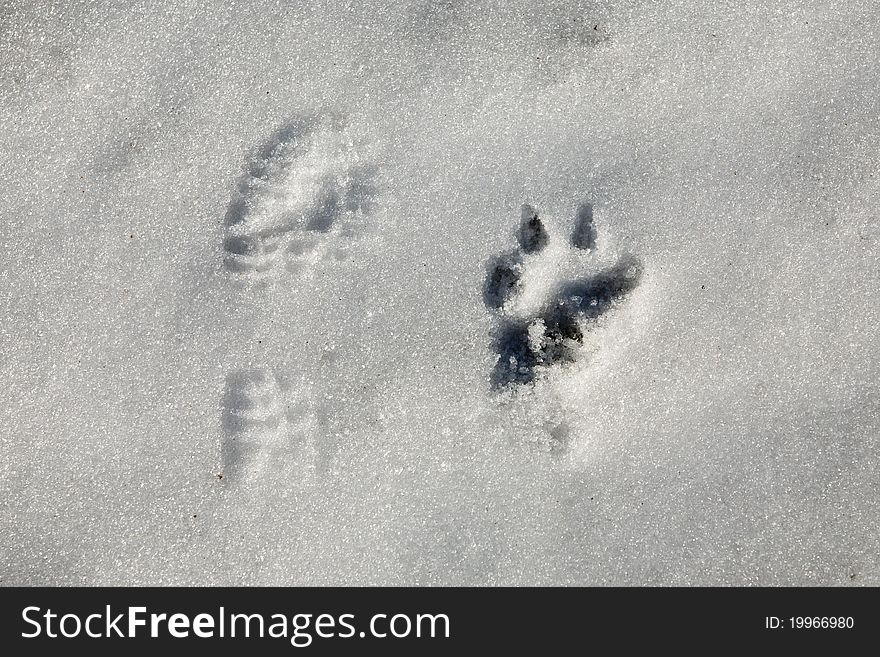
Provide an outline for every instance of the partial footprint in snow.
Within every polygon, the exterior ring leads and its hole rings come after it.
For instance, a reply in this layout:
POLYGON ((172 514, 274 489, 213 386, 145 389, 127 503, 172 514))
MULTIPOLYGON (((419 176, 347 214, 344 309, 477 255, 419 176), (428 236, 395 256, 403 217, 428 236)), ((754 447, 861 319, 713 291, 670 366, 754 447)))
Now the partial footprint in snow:
POLYGON ((291 478, 307 479, 315 465, 317 421, 313 397, 304 386, 292 387, 270 368, 231 371, 227 376, 222 412, 223 442, 221 446, 221 477, 231 485, 253 489, 269 472, 286 473, 291 478))
MULTIPOLYGON (((346 120, 326 113, 287 122, 250 155, 226 213, 223 249, 226 274, 234 285, 229 286, 232 333, 244 338, 231 342, 230 361, 250 365, 250 369, 235 369, 228 374, 222 404, 222 476, 231 484, 251 487, 271 470, 300 480, 326 468, 334 450, 326 435, 327 405, 322 392, 320 403, 315 393, 318 363, 307 335, 299 337, 299 349, 293 348, 291 327, 283 328, 272 317, 283 312, 294 321, 311 300, 299 298, 308 286, 294 285, 265 289, 292 271, 301 276, 328 273, 316 266, 323 259, 341 260, 366 228, 366 221, 376 213, 378 168, 370 156, 374 149, 346 120)), ((296 326, 323 335, 324 327, 311 327, 311 318, 303 316, 296 326)))
POLYGON ((494 387, 503 388, 512 384, 528 384, 554 366, 576 361, 583 351, 585 335, 600 316, 614 308, 638 285, 642 272, 641 262, 632 255, 624 255, 614 264, 597 270, 593 260, 597 250, 592 207, 583 203, 578 209, 573 230, 568 244, 558 244, 551 249, 548 231, 535 208, 524 204, 517 238, 519 248, 496 257, 489 263, 484 288, 484 303, 497 317, 493 334, 493 346, 497 359, 491 378, 494 387), (575 272, 565 271, 564 265, 574 263, 575 272), (592 269, 593 273, 584 276, 580 273, 592 269))
POLYGON ((277 130, 265 144, 251 153, 227 211, 225 221, 224 260, 227 271, 248 281, 263 281, 281 276, 285 270, 297 271, 337 247, 344 250, 345 244, 332 242, 357 234, 368 217, 375 211, 377 166, 362 158, 353 135, 340 117, 322 115, 290 121, 277 130))
POLYGON ((227 375, 225 395, 222 407, 224 440, 221 446, 222 464, 222 475, 229 481, 238 481, 246 471, 254 469, 254 463, 277 445, 284 430, 284 413, 282 396, 274 376, 270 370, 254 369, 234 371, 227 375))

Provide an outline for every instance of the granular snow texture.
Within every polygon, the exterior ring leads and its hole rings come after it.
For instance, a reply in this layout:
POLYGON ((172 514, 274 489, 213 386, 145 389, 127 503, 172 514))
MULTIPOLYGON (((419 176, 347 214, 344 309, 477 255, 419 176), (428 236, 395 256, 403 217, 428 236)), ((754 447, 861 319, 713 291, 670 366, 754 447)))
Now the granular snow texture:
POLYGON ((428 584, 880 585, 880 221, 880 4, 872 0, 633 1, 409 0, 374 2, 13 0, 0 6, 0 385, 0 584, 428 584))

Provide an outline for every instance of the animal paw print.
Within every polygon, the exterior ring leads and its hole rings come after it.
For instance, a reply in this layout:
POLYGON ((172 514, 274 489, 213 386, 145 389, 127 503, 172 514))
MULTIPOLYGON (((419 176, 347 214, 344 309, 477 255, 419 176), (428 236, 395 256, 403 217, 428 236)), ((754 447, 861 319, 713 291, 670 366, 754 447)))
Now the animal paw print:
POLYGON ((252 153, 239 180, 225 218, 224 260, 227 271, 251 281, 262 280, 286 270, 295 271, 320 257, 330 238, 354 236, 375 209, 377 167, 361 159, 353 136, 342 120, 332 116, 322 115, 289 122, 276 131, 266 143, 252 153))
POLYGON ((496 257, 489 263, 483 291, 484 303, 496 317, 492 346, 498 358, 490 379, 495 388, 531 383, 542 373, 555 366, 576 361, 583 350, 585 335, 600 316, 614 308, 638 285, 642 272, 641 262, 632 255, 624 255, 614 264, 597 270, 590 262, 599 251, 592 206, 584 203, 578 209, 568 243, 553 240, 536 208, 527 204, 522 206, 521 220, 517 233, 517 248, 496 257), (575 274, 570 276, 565 265, 574 266, 575 274), (590 269, 595 271, 585 277, 578 273, 590 269))

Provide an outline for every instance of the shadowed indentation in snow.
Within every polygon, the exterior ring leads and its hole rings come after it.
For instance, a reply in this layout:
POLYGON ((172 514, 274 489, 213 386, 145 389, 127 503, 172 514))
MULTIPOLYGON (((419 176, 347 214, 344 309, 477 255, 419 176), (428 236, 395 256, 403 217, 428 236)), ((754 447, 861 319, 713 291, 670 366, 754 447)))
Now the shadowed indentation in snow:
POLYGON ((223 245, 225 270, 259 282, 275 272, 298 271, 320 243, 309 234, 321 236, 331 232, 347 237, 354 236, 364 221, 376 208, 378 168, 374 164, 360 161, 342 118, 330 115, 292 119, 273 132, 265 143, 251 150, 224 217, 225 233, 223 245))
POLYGON ((224 475, 232 479, 245 468, 255 452, 259 450, 261 440, 269 433, 278 428, 283 418, 284 410, 278 383, 270 369, 245 369, 229 372, 226 377, 226 385, 222 403, 221 421, 222 425, 221 463, 224 475))
POLYGON ((606 312, 616 300, 625 296, 635 289, 639 281, 641 273, 641 265, 635 257, 627 255, 623 257, 615 266, 591 276, 564 284, 557 295, 557 303, 569 313, 582 315, 587 318, 593 319, 606 312))
POLYGON ((593 208, 591 204, 585 202, 580 205, 577 210, 575 222, 575 227, 572 236, 572 245, 583 250, 590 250, 595 248, 597 235, 595 227, 593 223, 593 208))
POLYGON ((483 298, 486 306, 493 309, 499 309, 516 293, 523 270, 523 261, 517 252, 498 255, 489 263, 484 285, 483 298))
POLYGON ((299 153, 307 149, 307 141, 317 124, 317 117, 299 117, 285 122, 270 135, 265 142, 251 149, 246 159, 243 173, 236 182, 236 193, 227 210, 224 220, 225 227, 235 226, 245 221, 248 215, 258 209, 261 199, 274 179, 282 175, 299 153))
POLYGON ((499 356, 491 377, 492 386, 502 387, 512 383, 529 383, 534 381, 537 367, 575 361, 578 347, 583 344, 583 332, 579 324, 577 315, 561 307, 548 311, 542 315, 531 319, 503 323, 495 333, 493 347, 499 356))
MULTIPOLYGON (((582 278, 562 282, 547 299, 539 311, 527 317, 510 317, 499 311, 496 325, 492 333, 492 348, 498 357, 490 378, 493 387, 502 388, 511 384, 527 384, 533 382, 540 368, 575 361, 584 342, 585 332, 591 323, 610 310, 637 287, 642 273, 642 266, 637 258, 626 254, 614 266, 582 278)), ((488 266, 484 289, 484 300, 487 308, 503 311, 505 303, 513 297, 520 285, 524 269, 528 264, 519 252, 498 255, 488 266)), ((592 249, 595 244, 592 207, 585 203, 579 207, 572 242, 579 249, 592 249)), ((532 230, 538 214, 529 206, 523 206, 523 217, 518 236, 521 246, 535 247, 534 235, 543 235, 547 239, 546 231, 532 230)))
POLYGON ((374 212, 376 193, 375 177, 377 172, 375 167, 367 166, 357 166, 349 170, 344 178, 328 177, 324 179, 318 191, 316 199, 307 216, 305 226, 306 230, 324 233, 329 231, 337 224, 340 217, 360 212, 366 215, 374 212))
POLYGON ((535 208, 528 204, 524 204, 521 209, 521 221, 519 230, 517 236, 520 248, 525 254, 532 254, 540 252, 549 243, 549 236, 535 208))

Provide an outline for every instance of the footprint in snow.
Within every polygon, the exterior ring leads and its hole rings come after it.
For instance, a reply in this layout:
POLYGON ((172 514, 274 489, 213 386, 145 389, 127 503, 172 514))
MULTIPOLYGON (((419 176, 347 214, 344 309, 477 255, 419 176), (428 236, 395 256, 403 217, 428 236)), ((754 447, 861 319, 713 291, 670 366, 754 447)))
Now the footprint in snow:
POLYGON ((308 266, 335 249, 344 250, 346 240, 358 234, 376 208, 376 165, 361 156, 355 144, 356 139, 342 119, 326 114, 289 121, 274 132, 267 142, 250 153, 227 210, 223 245, 225 270, 246 282, 253 283, 278 280, 286 272, 304 273, 308 266))
MULTIPOLYGON (((223 246, 224 270, 241 294, 255 297, 258 308, 270 300, 262 295, 269 286, 278 286, 289 276, 303 277, 315 271, 318 263, 329 256, 341 259, 362 233, 377 208, 377 166, 360 150, 358 137, 344 119, 327 113, 288 121, 248 155, 225 216, 223 246)), ((228 371, 221 403, 221 477, 229 486, 255 489, 270 471, 278 471, 289 478, 307 480, 316 469, 323 469, 329 448, 321 443, 322 411, 310 379, 310 371, 299 358, 297 371, 291 370, 288 348, 273 355, 264 353, 248 368, 228 371)), ((285 342, 282 334, 273 341, 278 344, 285 342)))
POLYGON ((497 389, 532 383, 539 375, 563 364, 576 361, 583 352, 585 336, 600 316, 618 306, 637 286, 642 274, 642 264, 632 255, 623 255, 613 265, 597 270, 591 262, 598 250, 592 206, 586 203, 579 206, 567 245, 559 246, 549 253, 550 235, 537 210, 528 204, 522 206, 521 219, 517 232, 517 248, 496 257, 489 262, 483 290, 484 303, 495 316, 492 346, 498 357, 491 375, 492 386, 497 389), (555 266, 562 259, 575 260, 579 272, 593 270, 589 275, 553 275, 555 266), (546 285, 548 279, 553 283, 548 289, 530 290, 531 286, 546 285), (539 270, 543 276, 529 278, 532 270, 539 270))

